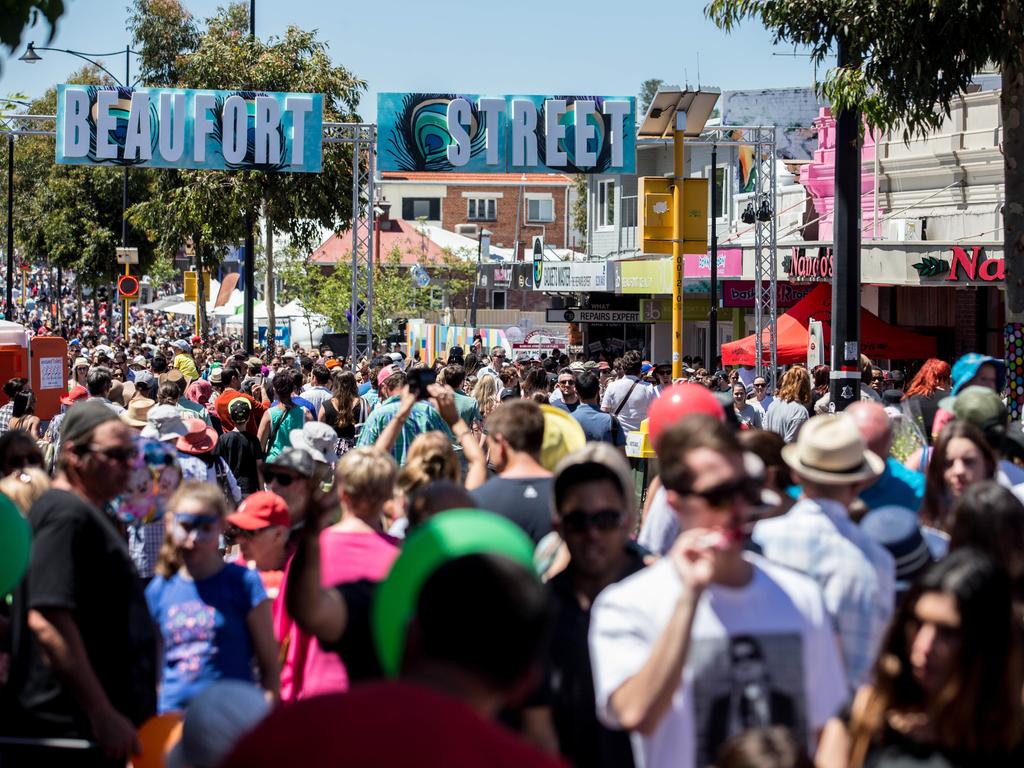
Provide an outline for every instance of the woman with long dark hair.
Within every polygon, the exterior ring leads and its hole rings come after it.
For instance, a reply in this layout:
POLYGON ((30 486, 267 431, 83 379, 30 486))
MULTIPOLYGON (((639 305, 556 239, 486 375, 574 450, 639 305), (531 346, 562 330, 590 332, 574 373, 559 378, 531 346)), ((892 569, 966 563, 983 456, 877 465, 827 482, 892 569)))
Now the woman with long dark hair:
POLYGON ((342 454, 353 448, 360 427, 365 421, 369 411, 366 401, 358 395, 358 385, 354 374, 349 371, 342 371, 332 376, 332 396, 321 405, 318 415, 318 420, 328 424, 335 430, 339 440, 338 453, 342 454))
POLYGON ((35 440, 41 440, 40 419, 35 414, 35 394, 30 390, 23 390, 15 394, 13 401, 12 417, 7 428, 12 431, 22 431, 27 433, 35 440))
POLYGON ((997 467, 996 458, 979 428, 967 422, 955 421, 948 424, 938 436, 927 467, 925 494, 920 514, 924 524, 947 531, 951 523, 951 510, 954 502, 969 488, 980 481, 993 479, 997 467))
POLYGON ((1021 641, 1013 616, 1009 578, 989 558, 973 549, 960 549, 930 568, 911 589, 894 617, 874 670, 873 682, 858 691, 848 716, 828 721, 816 759, 819 768, 886 768, 900 766, 980 766, 996 768, 1024 765, 1022 704, 1021 641))
POLYGON ((286 372, 280 372, 273 378, 272 387, 279 402, 266 411, 259 426, 257 436, 264 451, 266 463, 271 463, 283 449, 291 446, 290 431, 302 428, 306 420, 310 419, 309 410, 295 403, 293 397, 295 386, 294 378, 286 372))

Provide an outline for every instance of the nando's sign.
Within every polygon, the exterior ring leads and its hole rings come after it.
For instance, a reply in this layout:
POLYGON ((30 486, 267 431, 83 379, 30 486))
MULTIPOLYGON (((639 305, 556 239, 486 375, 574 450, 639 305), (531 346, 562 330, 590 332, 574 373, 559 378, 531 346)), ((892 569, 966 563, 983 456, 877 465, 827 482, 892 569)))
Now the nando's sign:
POLYGON ((958 246, 953 246, 950 260, 928 256, 923 257, 920 261, 911 265, 918 273, 922 279, 935 278, 948 282, 964 282, 969 281, 991 283, 1002 283, 1005 279, 1005 261, 1001 258, 988 258, 982 246, 974 246, 969 249, 958 246))
POLYGON ((832 280, 834 269, 834 258, 832 248, 822 247, 815 249, 810 249, 794 247, 790 256, 786 256, 783 260, 783 269, 787 272, 790 281, 808 281, 827 282, 832 280))

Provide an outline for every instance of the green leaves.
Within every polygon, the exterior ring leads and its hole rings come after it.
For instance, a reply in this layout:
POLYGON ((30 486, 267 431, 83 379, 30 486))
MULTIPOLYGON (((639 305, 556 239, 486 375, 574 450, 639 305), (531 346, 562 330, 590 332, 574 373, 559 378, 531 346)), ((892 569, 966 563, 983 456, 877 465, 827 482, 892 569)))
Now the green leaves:
POLYGON ((919 274, 923 278, 940 276, 948 273, 950 269, 950 264, 945 260, 939 258, 928 256, 924 256, 922 261, 911 265, 919 274))

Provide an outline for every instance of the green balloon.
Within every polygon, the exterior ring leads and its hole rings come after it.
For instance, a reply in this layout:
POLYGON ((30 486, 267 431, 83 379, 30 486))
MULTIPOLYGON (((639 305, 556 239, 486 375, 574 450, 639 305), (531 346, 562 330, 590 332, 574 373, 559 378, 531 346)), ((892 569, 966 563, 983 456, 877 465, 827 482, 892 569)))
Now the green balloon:
POLYGON ((16 506, 6 495, 0 494, 0 596, 6 595, 19 584, 28 566, 31 546, 31 528, 16 506))
POLYGON ((381 666, 386 675, 392 678, 398 676, 406 639, 407 625, 415 610, 421 588, 433 572, 446 561, 472 554, 499 554, 514 560, 533 572, 533 544, 523 531, 509 520, 493 513, 477 509, 457 509, 443 512, 429 519, 409 536, 385 580, 377 589, 372 607, 372 625, 375 644, 381 666))

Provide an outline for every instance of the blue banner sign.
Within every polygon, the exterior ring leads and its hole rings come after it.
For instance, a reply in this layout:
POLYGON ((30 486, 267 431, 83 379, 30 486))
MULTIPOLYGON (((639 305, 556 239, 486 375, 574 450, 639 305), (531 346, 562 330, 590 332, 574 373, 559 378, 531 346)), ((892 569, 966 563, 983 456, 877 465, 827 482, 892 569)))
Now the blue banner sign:
POLYGON ((219 170, 258 170, 276 172, 321 172, 323 97, 319 94, 211 90, 130 88, 60 84, 57 91, 56 162, 61 164, 133 166, 219 170))
MULTIPOLYGON (((290 346, 290 327, 287 325, 275 325, 275 333, 274 335, 276 344, 290 346)), ((266 346, 267 330, 267 326, 263 325, 258 326, 258 342, 260 346, 266 346)))
POLYGON ((485 97, 477 95, 425 93, 379 93, 377 165, 381 171, 476 172, 493 173, 549 172, 635 174, 635 132, 636 106, 634 97, 568 96, 517 96, 485 97))

